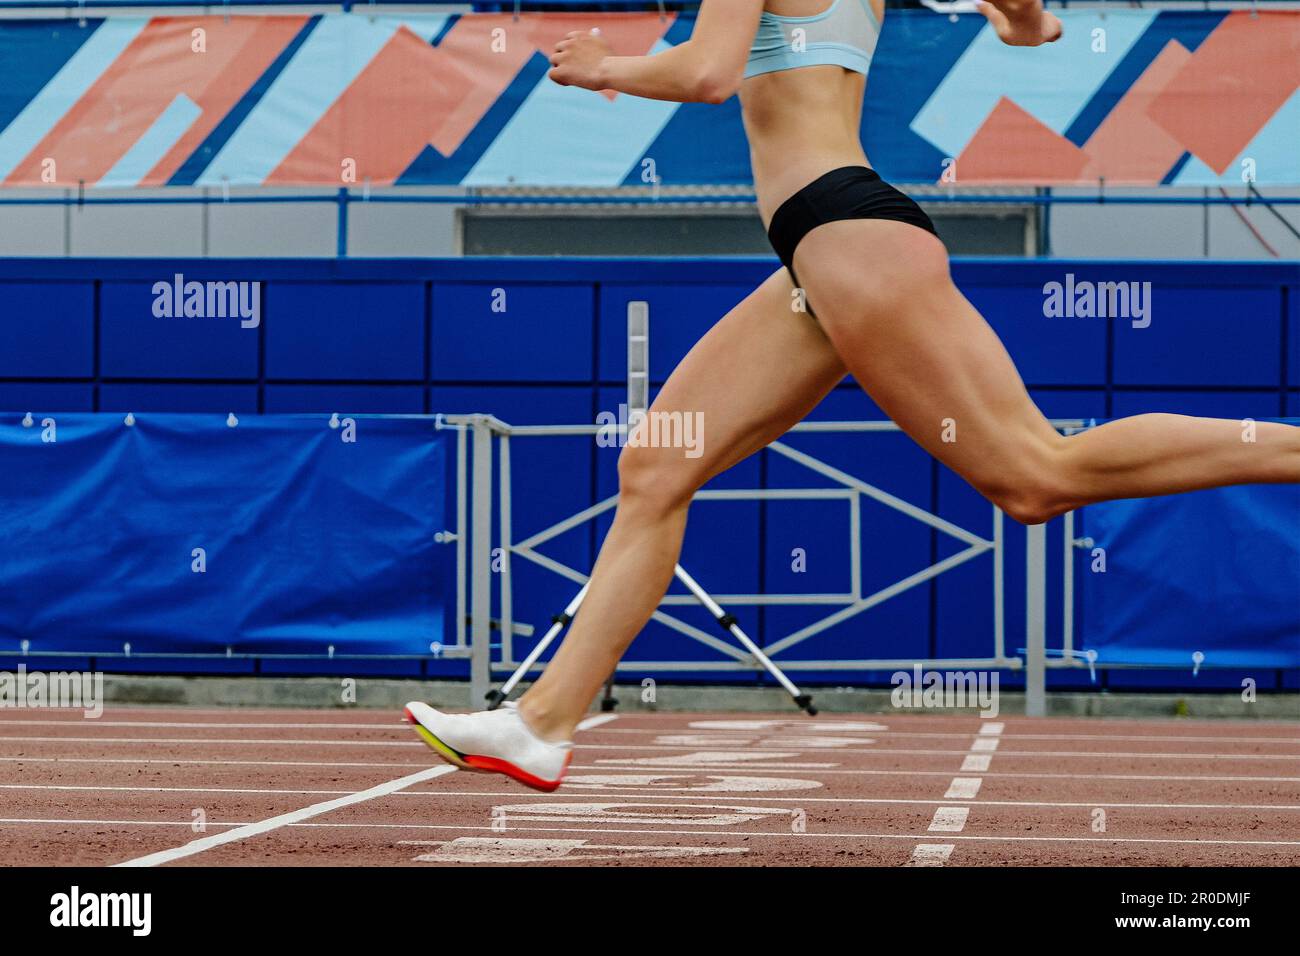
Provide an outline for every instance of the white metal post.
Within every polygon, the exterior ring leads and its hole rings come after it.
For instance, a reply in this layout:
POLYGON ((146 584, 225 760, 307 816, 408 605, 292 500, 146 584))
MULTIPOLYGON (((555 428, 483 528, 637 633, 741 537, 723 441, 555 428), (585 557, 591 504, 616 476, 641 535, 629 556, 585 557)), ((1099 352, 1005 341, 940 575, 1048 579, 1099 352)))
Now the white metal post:
POLYGON ((649 407, 649 304, 645 301, 629 301, 627 305, 627 358, 628 362, 627 383, 628 429, 633 428, 649 407))
POLYGON ((1063 601, 1062 638, 1063 656, 1067 661, 1073 658, 1074 597, 1075 531, 1075 511, 1069 511, 1063 517, 1063 601))
POLYGON ((1045 672, 1046 638, 1046 525, 1028 525, 1026 532, 1026 671, 1025 710, 1026 716, 1046 716, 1045 672))
POLYGON ((470 686, 471 706, 478 706, 490 690, 491 543, 492 507, 492 433, 487 416, 473 416, 472 504, 471 587, 470 627, 471 647, 470 686))
POLYGON ((503 434, 498 437, 499 502, 500 550, 500 613, 501 659, 507 661, 514 659, 512 641, 514 632, 513 611, 513 586, 511 574, 511 556, 512 534, 511 514, 512 504, 512 479, 510 459, 510 440, 508 435, 503 434))

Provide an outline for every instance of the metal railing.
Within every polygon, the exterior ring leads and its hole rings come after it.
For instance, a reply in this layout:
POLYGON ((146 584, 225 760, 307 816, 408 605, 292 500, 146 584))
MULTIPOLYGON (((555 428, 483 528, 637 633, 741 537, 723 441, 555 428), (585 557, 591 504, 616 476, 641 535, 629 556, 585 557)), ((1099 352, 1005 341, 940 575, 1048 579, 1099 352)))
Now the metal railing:
MULTIPOLYGON (((781 668, 792 671, 897 670, 921 666, 948 669, 984 668, 1025 670, 1027 714, 1045 714, 1045 669, 1082 666, 1073 653, 1072 610, 1073 521, 1070 515, 1064 528, 1068 559, 1064 571, 1066 653, 1049 660, 1046 648, 1047 545, 1045 525, 1026 528, 1026 626, 1023 655, 1007 652, 1005 616, 1006 587, 1004 514, 991 504, 991 526, 987 534, 966 529, 781 441, 768 445, 769 450, 809 469, 838 487, 701 490, 693 500, 844 500, 849 510, 850 591, 840 593, 718 594, 716 600, 725 605, 838 606, 823 618, 766 644, 764 650, 781 668), (992 561, 991 652, 987 657, 953 659, 877 658, 821 660, 784 658, 781 653, 873 607, 987 553, 992 561), (865 498, 965 544, 964 549, 869 594, 862 593, 861 504, 865 498)), ((588 575, 540 552, 537 547, 615 508, 618 495, 610 496, 518 541, 513 537, 511 443, 516 438, 597 435, 613 426, 592 424, 514 426, 488 414, 439 415, 439 427, 457 428, 457 646, 471 660, 471 700, 483 700, 494 674, 514 671, 521 662, 515 659, 513 638, 532 631, 514 621, 512 560, 524 559, 582 587, 588 575), (493 630, 499 634, 500 654, 494 661, 492 651, 493 630), (495 588, 499 601, 500 619, 490 617, 495 588), (497 539, 493 538, 493 491, 497 497, 497 539)), ((762 667, 751 654, 666 612, 663 608, 696 603, 692 595, 666 595, 651 619, 719 653, 719 661, 625 661, 618 669, 641 672, 711 672, 758 671, 762 667)), ((792 433, 898 433, 902 430, 891 421, 804 422, 791 429, 792 433)), ((1063 431, 1085 427, 1081 420, 1059 420, 1052 424, 1063 431)))

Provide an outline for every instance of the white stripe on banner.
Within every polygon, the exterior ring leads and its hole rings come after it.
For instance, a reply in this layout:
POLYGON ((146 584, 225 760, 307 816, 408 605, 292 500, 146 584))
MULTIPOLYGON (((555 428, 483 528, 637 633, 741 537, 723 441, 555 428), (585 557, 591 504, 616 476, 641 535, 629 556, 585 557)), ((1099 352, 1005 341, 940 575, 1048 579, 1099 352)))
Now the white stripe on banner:
POLYGON ((104 21, 46 85, 0 134, 0 180, 7 178, 20 163, 28 156, 134 40, 149 22, 147 18, 131 17, 114 17, 104 21))
MULTIPOLYGON (((616 186, 620 185, 678 109, 679 104, 619 94, 610 102, 602 94, 574 87, 562 87, 544 76, 462 181, 464 186, 486 186, 499 184, 616 186)), ((651 50, 652 54, 672 47, 660 39, 651 50)))
POLYGON ((375 19, 343 14, 325 15, 252 111, 197 180, 198 185, 220 185, 223 181, 246 185, 261 184, 307 134, 395 33, 400 21, 394 18, 375 19))
POLYGON ((1056 133, 1063 133, 1088 103, 1131 46, 1140 38, 1158 14, 1155 10, 1128 10, 1103 13, 1070 10, 1058 13, 1066 26, 1061 40, 1032 49, 1004 45, 989 25, 973 40, 913 120, 911 129, 951 157, 958 157, 1004 95, 1056 133), (1106 55, 1093 52, 1093 29, 1104 28, 1107 47, 1106 55))
POLYGON ((184 93, 179 93, 140 138, 95 185, 103 187, 135 187, 180 139, 199 117, 202 113, 201 108, 184 93))

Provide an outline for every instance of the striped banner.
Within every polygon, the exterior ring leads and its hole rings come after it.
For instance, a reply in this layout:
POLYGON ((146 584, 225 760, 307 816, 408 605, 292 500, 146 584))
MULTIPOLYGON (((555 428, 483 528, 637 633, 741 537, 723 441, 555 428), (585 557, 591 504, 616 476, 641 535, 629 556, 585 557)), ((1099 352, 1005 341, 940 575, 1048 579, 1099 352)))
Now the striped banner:
MULTIPOLYGON (((748 154, 737 105, 676 104, 562 87, 548 81, 546 53, 566 31, 599 26, 619 54, 652 54, 688 39, 693 23, 689 15, 594 13, 174 16, 0 21, 0 59, 7 67, 0 93, 0 183, 6 186, 158 187, 162 186, 418 184, 610 187, 658 181, 668 185, 748 183, 748 154)), ((871 159, 887 177, 906 182, 1185 185, 1300 182, 1300 12, 1067 11, 1062 41, 1036 50, 1002 46, 981 17, 890 11, 872 71, 863 135, 871 159)))

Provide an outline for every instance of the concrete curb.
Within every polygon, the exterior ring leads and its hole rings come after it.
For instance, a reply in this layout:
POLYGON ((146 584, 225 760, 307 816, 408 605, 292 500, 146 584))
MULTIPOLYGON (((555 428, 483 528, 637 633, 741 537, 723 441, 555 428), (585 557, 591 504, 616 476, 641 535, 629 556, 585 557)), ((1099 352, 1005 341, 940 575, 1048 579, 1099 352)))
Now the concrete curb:
MULTIPOLYGON (((197 677, 105 675, 104 692, 106 705, 159 705, 212 707, 275 707, 399 709, 409 700, 422 700, 440 708, 471 707, 467 682, 378 679, 241 677, 197 677)), ((1300 720, 1300 694, 1263 694, 1253 702, 1243 701, 1239 693, 1187 695, 1171 694, 1049 692, 1048 711, 1053 716, 1128 717, 1184 717, 1238 719, 1300 720)), ((662 685, 654 686, 654 701, 642 700, 646 692, 639 684, 617 687, 618 712, 693 711, 798 713, 784 692, 776 688, 662 685)), ((888 689, 822 688, 811 690, 818 709, 827 713, 879 713, 908 712, 911 708, 893 706, 888 689)), ((1024 714, 1024 694, 1004 691, 999 696, 999 712, 1005 715, 1024 714)), ((979 713, 976 708, 917 711, 933 713, 979 713)))

